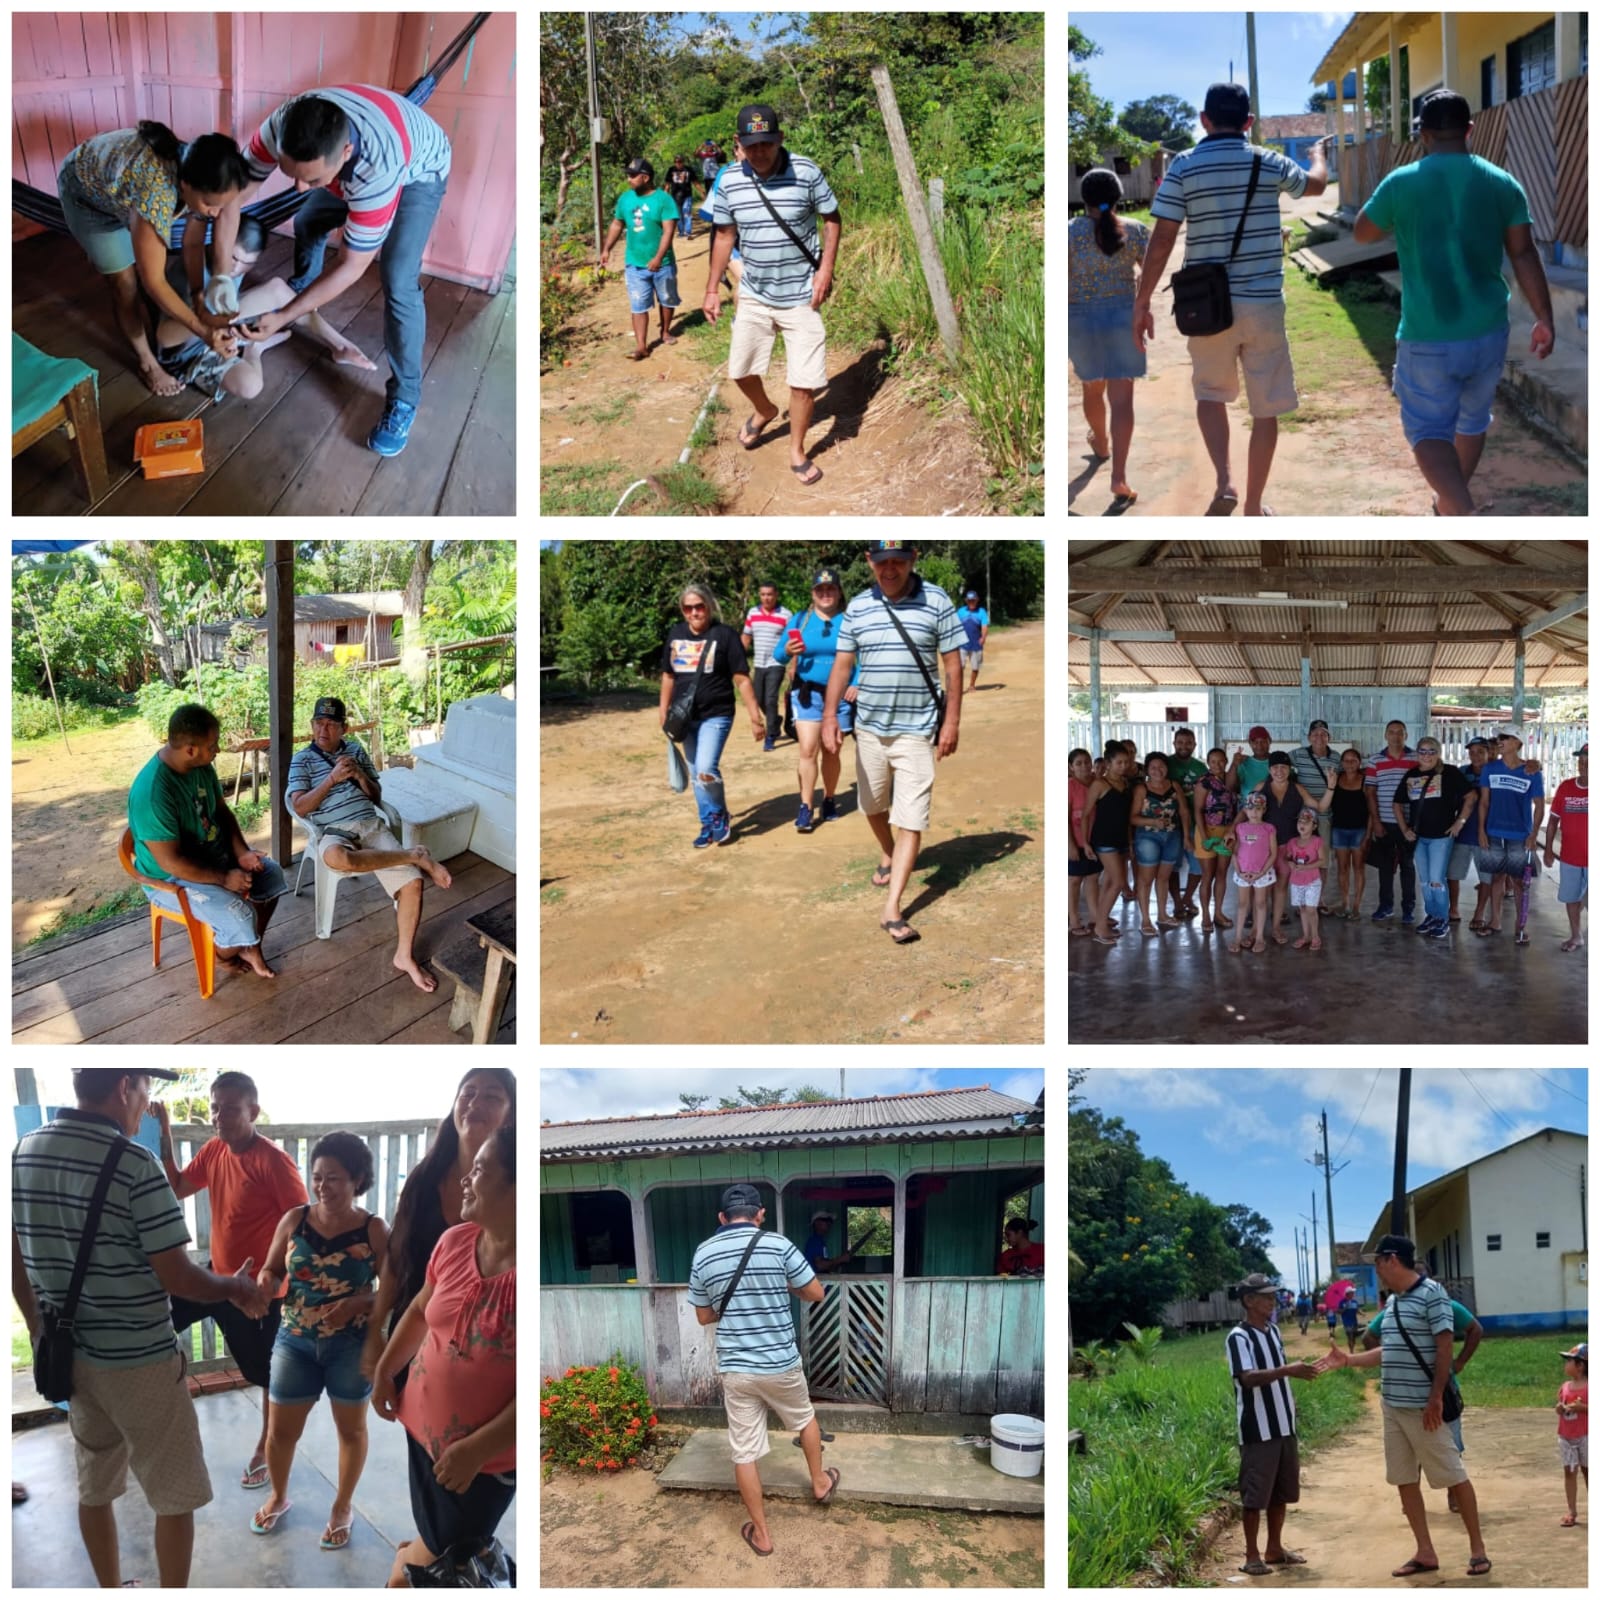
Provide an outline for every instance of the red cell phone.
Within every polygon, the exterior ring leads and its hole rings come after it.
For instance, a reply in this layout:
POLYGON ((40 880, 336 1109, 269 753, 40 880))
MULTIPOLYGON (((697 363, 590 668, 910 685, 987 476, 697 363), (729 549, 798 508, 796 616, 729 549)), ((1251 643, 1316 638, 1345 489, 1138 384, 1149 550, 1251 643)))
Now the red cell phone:
POLYGON ((788 630, 791 642, 798 643, 803 643, 803 634, 802 630, 792 628, 788 630))

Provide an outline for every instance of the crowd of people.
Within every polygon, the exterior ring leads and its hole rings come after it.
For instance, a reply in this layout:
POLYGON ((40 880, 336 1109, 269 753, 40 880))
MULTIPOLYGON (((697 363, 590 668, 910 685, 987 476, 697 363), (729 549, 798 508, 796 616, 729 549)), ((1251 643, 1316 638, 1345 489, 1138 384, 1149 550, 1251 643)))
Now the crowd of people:
POLYGON ((405 1587, 441 1559, 463 1563, 488 1548, 515 1494, 516 1151, 514 1074, 505 1068, 467 1072, 426 1153, 408 1173, 390 1224, 357 1203, 374 1186, 374 1159, 364 1139, 344 1129, 326 1132, 309 1153, 310 1192, 294 1157, 255 1129, 261 1108, 255 1080, 240 1071, 224 1071, 210 1086, 211 1138, 180 1168, 167 1106, 150 1101, 151 1080, 177 1080, 177 1072, 73 1069, 74 1105, 19 1140, 13 1159, 13 1292, 36 1348, 70 1326, 71 1413, 82 1537, 99 1586, 122 1587, 115 1507, 131 1469, 155 1515, 155 1549, 162 1587, 186 1587, 192 1562, 195 1511, 214 1496, 187 1374, 189 1339, 176 1337, 205 1316, 215 1320, 244 1379, 261 1390, 262 1430, 236 1481, 242 1490, 271 1489, 248 1523, 254 1534, 283 1536, 295 1450, 313 1408, 326 1393, 338 1437, 338 1482, 317 1546, 332 1553, 349 1546, 368 1445, 368 1408, 404 1429, 415 1536, 397 1547, 387 1586, 405 1587), (210 1261, 193 1261, 181 1201, 204 1190, 210 1202, 210 1261), (160 1157, 136 1142, 148 1110, 156 1123, 160 1157))
POLYGON ((1477 871, 1477 902, 1467 928, 1482 939, 1501 934, 1508 896, 1515 908, 1515 943, 1526 946, 1529 885, 1539 866, 1560 869, 1556 895, 1569 917, 1564 953, 1583 948, 1587 881, 1587 743, 1577 752, 1577 775, 1559 784, 1547 810, 1541 763, 1522 757, 1522 737, 1515 731, 1469 741, 1467 765, 1445 763, 1439 739, 1429 734, 1410 747, 1402 721, 1387 724, 1384 747, 1368 756, 1352 745, 1335 756, 1327 722, 1318 718, 1309 725, 1305 746, 1277 750, 1266 726, 1249 730, 1249 753, 1214 747, 1200 763, 1192 729, 1175 730, 1172 754, 1151 750, 1140 763, 1134 741, 1110 739, 1099 759, 1082 747, 1071 751, 1069 788, 1072 836, 1068 932, 1111 947, 1123 931, 1112 918, 1120 901, 1137 909, 1145 938, 1200 916, 1202 933, 1232 929, 1228 950, 1264 953, 1267 939, 1288 943, 1280 928, 1292 910, 1301 923, 1294 949, 1321 950, 1322 919, 1359 921, 1368 865, 1377 871, 1376 924, 1395 920, 1395 878, 1400 878, 1400 923, 1423 937, 1444 941, 1461 919, 1458 894, 1470 866, 1477 871), (1222 912, 1228 885, 1237 891, 1234 919, 1222 912), (1419 872, 1424 916, 1416 918, 1419 872), (1542 856, 1537 832, 1546 819, 1542 856))

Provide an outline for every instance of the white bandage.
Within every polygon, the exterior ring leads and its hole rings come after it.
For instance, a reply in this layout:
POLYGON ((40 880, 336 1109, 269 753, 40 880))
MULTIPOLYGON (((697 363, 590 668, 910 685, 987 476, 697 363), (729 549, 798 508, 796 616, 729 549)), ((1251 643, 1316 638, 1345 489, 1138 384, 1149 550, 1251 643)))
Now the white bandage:
POLYGON ((204 291, 204 302, 208 311, 217 315, 236 315, 239 310, 239 294, 237 280, 227 275, 216 275, 211 278, 204 291))

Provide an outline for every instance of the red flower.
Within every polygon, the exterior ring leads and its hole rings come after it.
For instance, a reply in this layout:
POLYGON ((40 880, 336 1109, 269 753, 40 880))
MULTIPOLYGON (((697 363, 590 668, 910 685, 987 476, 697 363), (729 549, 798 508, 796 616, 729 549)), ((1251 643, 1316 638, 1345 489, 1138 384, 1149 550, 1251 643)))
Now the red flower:
POLYGON ((649 1419, 649 1425, 653 1427, 657 1425, 657 1418, 653 1413, 649 1419))

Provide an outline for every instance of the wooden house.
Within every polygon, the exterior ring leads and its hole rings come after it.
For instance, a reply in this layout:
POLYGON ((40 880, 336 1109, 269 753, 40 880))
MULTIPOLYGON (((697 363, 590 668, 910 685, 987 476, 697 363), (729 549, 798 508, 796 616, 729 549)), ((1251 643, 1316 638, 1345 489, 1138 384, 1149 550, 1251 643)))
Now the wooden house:
POLYGON ((1021 1194, 1042 1243, 1045 1142, 1040 1108, 984 1087, 541 1125, 540 1186, 540 1378, 621 1354, 640 1368, 658 1411, 720 1405, 713 1328, 700 1326, 686 1296, 694 1249, 715 1232, 722 1190, 736 1180, 755 1184, 767 1207, 763 1225, 804 1246, 819 1207, 839 1215, 831 1253, 876 1231, 891 1243, 825 1276, 823 1302, 792 1301, 797 1340, 814 1399, 893 1412, 983 1418, 1002 1411, 1044 1415, 1044 1280, 997 1275, 1006 1202, 1021 1194))
MULTIPOLYGON (((294 604, 294 653, 303 661, 384 660, 398 655, 392 628, 404 613, 401 590, 366 593, 296 596, 294 604)), ((236 628, 252 629, 263 642, 261 652, 263 660, 267 620, 260 617, 205 625, 202 629, 202 660, 232 660, 229 642, 236 628)))

